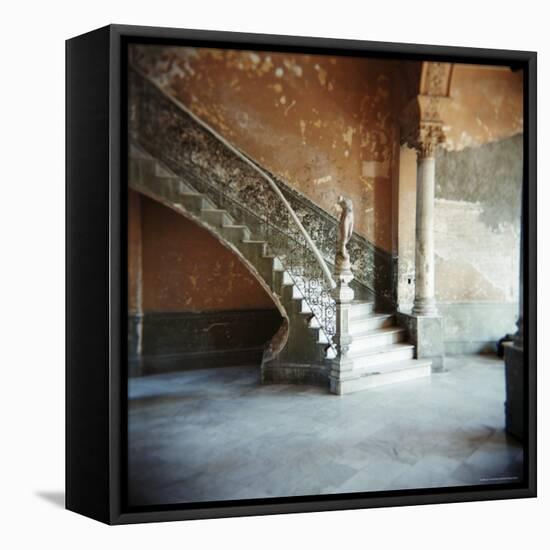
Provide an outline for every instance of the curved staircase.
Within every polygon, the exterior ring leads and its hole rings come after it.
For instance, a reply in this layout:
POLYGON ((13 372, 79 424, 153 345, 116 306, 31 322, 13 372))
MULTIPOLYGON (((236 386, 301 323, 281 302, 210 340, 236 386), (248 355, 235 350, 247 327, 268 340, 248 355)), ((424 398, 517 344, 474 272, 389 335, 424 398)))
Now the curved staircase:
MULTIPOLYGON (((129 171, 129 184, 131 188, 159 202, 194 221, 209 231, 237 254, 273 298, 284 320, 278 332, 266 347, 262 364, 262 381, 328 384, 331 362, 336 358, 336 350, 332 340, 335 328, 336 304, 322 283, 322 275, 313 271, 311 276, 299 265, 301 256, 306 260, 305 247, 297 245, 293 238, 282 234, 279 227, 268 226, 243 204, 238 204, 214 186, 200 184, 193 174, 175 174, 136 144, 130 146, 129 171)), ((429 375, 431 371, 430 361, 414 360, 414 346, 407 343, 407 330, 396 325, 393 313, 375 313, 373 297, 350 303, 350 331, 352 338, 348 354, 354 365, 352 372, 332 389, 336 393, 343 394, 429 375)))

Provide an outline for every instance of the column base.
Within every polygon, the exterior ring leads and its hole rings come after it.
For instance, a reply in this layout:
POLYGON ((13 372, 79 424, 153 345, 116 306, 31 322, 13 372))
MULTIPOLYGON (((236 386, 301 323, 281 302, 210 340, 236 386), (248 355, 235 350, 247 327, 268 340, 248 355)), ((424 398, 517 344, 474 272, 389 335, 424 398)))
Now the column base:
POLYGON ((443 373, 449 371, 445 367, 445 362, 443 336, 443 319, 438 316, 422 316, 398 312, 397 317, 398 324, 407 329, 412 343, 415 345, 415 357, 418 359, 430 359, 432 363, 432 373, 443 373))
POLYGON ((415 299, 411 313, 411 315, 419 317, 438 317, 438 311, 434 299, 427 300, 423 300, 415 299))

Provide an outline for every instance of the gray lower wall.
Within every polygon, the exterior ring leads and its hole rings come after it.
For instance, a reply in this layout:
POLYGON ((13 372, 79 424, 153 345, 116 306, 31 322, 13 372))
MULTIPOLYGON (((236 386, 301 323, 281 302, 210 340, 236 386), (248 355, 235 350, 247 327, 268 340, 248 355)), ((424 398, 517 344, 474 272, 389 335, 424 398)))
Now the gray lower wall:
POLYGON ((438 303, 438 310, 443 319, 443 328, 445 353, 449 355, 487 352, 496 351, 496 344, 504 335, 515 333, 518 314, 518 303, 438 303))
POLYGON ((137 316, 129 316, 128 328, 129 371, 130 377, 172 371, 222 366, 261 364, 263 348, 280 326, 282 319, 278 311, 274 309, 266 310, 248 310, 193 312, 165 312, 145 313, 141 319, 137 316), (138 344, 141 331, 141 354, 138 344))

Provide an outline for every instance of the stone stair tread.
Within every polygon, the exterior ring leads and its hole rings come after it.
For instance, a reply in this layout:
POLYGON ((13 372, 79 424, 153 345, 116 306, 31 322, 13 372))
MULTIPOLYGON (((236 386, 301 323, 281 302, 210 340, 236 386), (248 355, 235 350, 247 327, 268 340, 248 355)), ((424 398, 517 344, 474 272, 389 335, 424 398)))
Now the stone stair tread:
POLYGON ((430 366, 432 361, 428 359, 409 359, 388 363, 384 363, 380 365, 374 365, 357 369, 357 373, 361 376, 367 376, 380 374, 384 374, 397 371, 406 370, 430 366))
POLYGON ((369 313, 366 313, 352 318, 352 322, 368 320, 377 320, 386 319, 394 316, 394 313, 384 312, 373 312, 369 313))
POLYGON ((145 159, 149 160, 152 162, 157 162, 151 156, 135 143, 131 142, 129 147, 130 151, 130 158, 134 158, 145 159))
POLYGON ((373 329, 353 334, 353 341, 358 340, 363 338, 367 338, 383 334, 400 333, 405 332, 406 329, 398 326, 392 326, 388 327, 384 327, 376 329, 373 329))
POLYGON ((354 359, 371 355, 381 354, 394 351, 414 348, 415 346, 413 344, 403 343, 393 343, 393 344, 375 347, 355 352, 350 353, 349 356, 354 359))

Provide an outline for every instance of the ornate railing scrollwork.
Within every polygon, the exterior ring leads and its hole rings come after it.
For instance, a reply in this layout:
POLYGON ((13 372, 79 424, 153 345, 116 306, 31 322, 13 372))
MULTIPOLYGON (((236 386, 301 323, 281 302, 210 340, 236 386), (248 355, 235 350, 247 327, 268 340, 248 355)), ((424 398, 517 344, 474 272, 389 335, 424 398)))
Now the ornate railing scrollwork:
MULTIPOLYGON (((148 90, 142 89, 141 93, 148 95, 152 86, 164 101, 172 105, 194 122, 200 129, 180 119, 170 118, 165 110, 163 124, 173 125, 170 132, 179 134, 182 138, 178 143, 164 142, 163 158, 178 158, 178 174, 188 176, 197 190, 206 194, 222 208, 228 211, 235 220, 248 226, 252 231, 254 238, 266 241, 269 253, 277 257, 292 280, 319 328, 326 336, 327 344, 331 346, 336 326, 335 302, 331 291, 337 286, 325 259, 276 182, 245 154, 229 142, 185 106, 166 94, 155 84, 132 68, 133 76, 146 81, 148 90), (224 157, 227 153, 236 156, 243 164, 238 173, 228 176, 224 167, 224 157), (242 178, 239 186, 221 185, 222 180, 242 178), (264 187, 259 193, 258 182, 263 182, 264 187), (241 183, 250 178, 250 185, 241 183), (209 157, 204 155, 210 149, 209 157)), ((141 120, 148 117, 148 103, 141 107, 145 112, 145 118, 136 113, 130 118, 131 132, 135 135, 141 133, 135 131, 137 126, 146 135, 159 131, 151 119, 141 120)), ((133 85, 131 93, 138 92, 133 85)))

